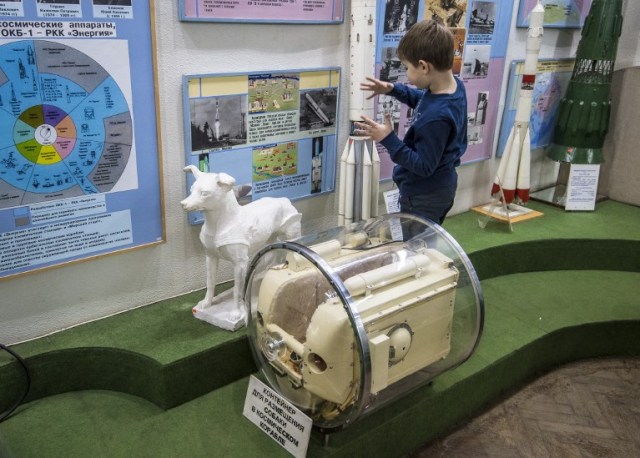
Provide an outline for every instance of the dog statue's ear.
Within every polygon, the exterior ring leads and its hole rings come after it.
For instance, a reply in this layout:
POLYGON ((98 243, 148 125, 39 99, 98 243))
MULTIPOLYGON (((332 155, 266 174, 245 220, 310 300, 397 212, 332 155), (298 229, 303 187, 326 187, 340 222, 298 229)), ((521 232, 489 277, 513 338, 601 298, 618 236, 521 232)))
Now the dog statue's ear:
POLYGON ((222 189, 226 192, 230 191, 232 189, 236 182, 235 178, 225 173, 219 173, 218 176, 218 183, 222 189))
POLYGON ((191 172, 197 180, 197 178, 199 178, 202 173, 196 166, 192 165, 189 165, 183 168, 183 169, 186 173, 191 172))

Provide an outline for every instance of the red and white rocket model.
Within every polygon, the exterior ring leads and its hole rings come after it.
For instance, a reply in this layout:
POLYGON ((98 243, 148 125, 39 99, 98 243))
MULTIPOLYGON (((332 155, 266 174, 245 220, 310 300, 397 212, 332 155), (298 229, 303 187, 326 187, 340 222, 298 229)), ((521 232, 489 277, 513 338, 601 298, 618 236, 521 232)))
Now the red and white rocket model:
POLYGON ((544 7, 539 0, 530 14, 529 26, 526 47, 526 55, 521 86, 518 99, 514 125, 510 132, 491 191, 492 196, 502 189, 504 200, 507 205, 513 202, 514 198, 521 203, 527 203, 529 199, 530 177, 530 134, 529 127, 532 105, 532 96, 536 78, 538 58, 543 34, 544 7))
MULTIPOLYGON (((365 220, 378 215, 378 199, 380 168, 380 160, 375 144, 370 137, 350 135, 340 158, 339 191, 339 225, 348 224, 355 221, 365 220)), ((361 121, 363 114, 372 118, 374 117, 374 106, 373 99, 367 100, 367 94, 360 89, 360 83, 365 80, 366 75, 373 74, 375 68, 376 0, 352 0, 351 8, 349 88, 350 92, 349 103, 349 117, 351 124, 351 133, 354 129, 352 123, 361 121)))

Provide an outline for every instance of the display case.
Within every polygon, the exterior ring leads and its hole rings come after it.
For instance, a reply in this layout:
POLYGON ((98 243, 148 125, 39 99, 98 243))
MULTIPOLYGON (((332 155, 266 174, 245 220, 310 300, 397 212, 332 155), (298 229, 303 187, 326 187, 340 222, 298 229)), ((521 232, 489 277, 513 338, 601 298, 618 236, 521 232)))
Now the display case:
POLYGON ((442 228, 434 223, 410 215, 392 214, 375 219, 306 236, 291 242, 279 242, 264 247, 253 259, 247 273, 244 299, 249 312, 248 335, 256 362, 267 382, 285 398, 297 406, 313 419, 314 426, 327 429, 340 428, 463 362, 471 355, 480 337, 483 324, 483 300, 479 281, 467 256, 453 238, 442 228))

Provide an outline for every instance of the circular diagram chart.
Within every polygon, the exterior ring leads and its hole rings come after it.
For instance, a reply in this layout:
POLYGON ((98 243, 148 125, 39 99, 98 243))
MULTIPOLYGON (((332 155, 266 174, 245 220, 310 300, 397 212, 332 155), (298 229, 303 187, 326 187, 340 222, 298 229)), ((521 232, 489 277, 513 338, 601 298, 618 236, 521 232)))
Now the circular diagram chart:
POLYGON ((88 55, 68 45, 44 40, 25 40, 0 45, 0 208, 4 208, 62 198, 111 191, 119 181, 130 159, 133 140, 132 118, 124 95, 115 80, 104 68, 88 55))

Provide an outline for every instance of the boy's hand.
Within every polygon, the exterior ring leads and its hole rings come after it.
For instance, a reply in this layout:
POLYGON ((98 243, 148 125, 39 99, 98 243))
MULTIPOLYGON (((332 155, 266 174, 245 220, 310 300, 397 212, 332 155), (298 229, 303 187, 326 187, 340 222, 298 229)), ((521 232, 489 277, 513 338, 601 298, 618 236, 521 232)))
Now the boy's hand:
POLYGON ((379 124, 372 119, 366 116, 362 115, 362 122, 356 122, 355 124, 357 128, 354 132, 360 135, 371 137, 374 141, 379 142, 391 133, 393 130, 390 114, 385 114, 385 124, 379 124))
POLYGON ((372 93, 367 98, 367 100, 372 98, 377 95, 381 95, 388 94, 393 88, 393 84, 389 82, 385 82, 371 77, 366 77, 367 82, 360 82, 360 89, 364 91, 371 91, 372 93))

